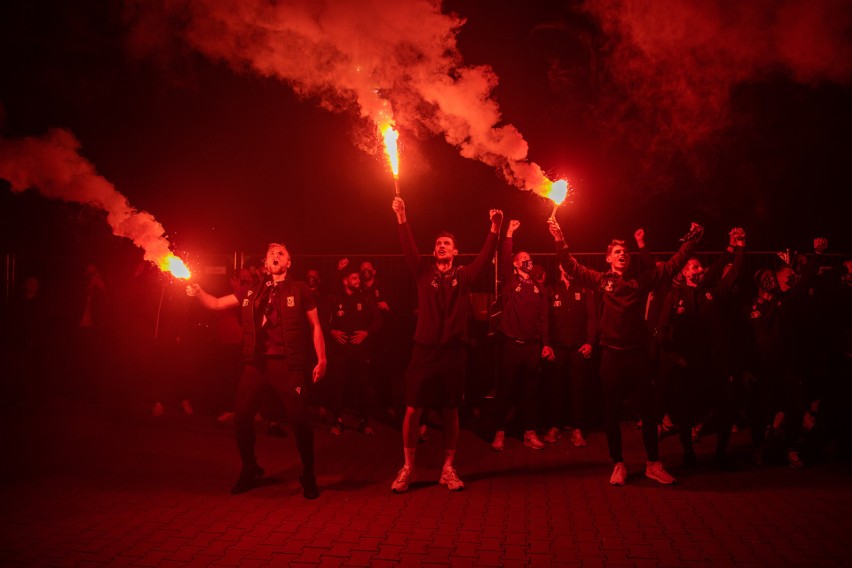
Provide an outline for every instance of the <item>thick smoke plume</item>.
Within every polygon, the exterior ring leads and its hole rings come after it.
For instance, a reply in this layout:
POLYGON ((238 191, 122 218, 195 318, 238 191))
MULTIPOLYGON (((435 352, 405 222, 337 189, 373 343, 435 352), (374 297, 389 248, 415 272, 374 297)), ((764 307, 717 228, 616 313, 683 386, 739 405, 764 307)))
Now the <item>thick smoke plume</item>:
POLYGON ((785 74, 794 81, 806 84, 829 82, 848 84, 852 78, 852 11, 845 0, 768 0, 662 1, 588 0, 584 6, 599 22, 606 38, 608 75, 620 88, 613 90, 612 107, 621 107, 620 120, 637 115, 654 128, 655 144, 648 144, 648 132, 641 143, 652 148, 661 144, 688 147, 701 142, 727 126, 732 89, 743 83, 762 80, 771 74, 785 74))
POLYGON ((47 197, 84 204, 106 212, 107 220, 115 235, 131 239, 135 245, 143 249, 145 259, 165 269, 174 259, 163 227, 151 214, 137 210, 129 204, 126 198, 115 189, 114 185, 98 174, 93 165, 79 154, 80 144, 70 131, 63 129, 53 129, 41 138, 32 137, 16 140, 0 139, 0 179, 8 180, 14 193, 34 188, 47 197))
POLYGON ((489 66, 465 66, 456 44, 456 34, 465 21, 456 16, 442 13, 439 0, 384 0, 334 1, 298 0, 283 2, 264 0, 132 0, 127 3, 127 17, 131 27, 131 45, 138 54, 153 56, 176 46, 167 44, 175 34, 194 49, 214 60, 224 61, 237 70, 287 81, 301 95, 318 98, 323 106, 336 110, 354 110, 380 127, 394 123, 404 131, 440 134, 466 157, 482 161, 500 170, 511 184, 543 193, 550 188, 539 166, 527 160, 528 145, 517 129, 502 122, 500 110, 492 95, 498 79, 489 66))

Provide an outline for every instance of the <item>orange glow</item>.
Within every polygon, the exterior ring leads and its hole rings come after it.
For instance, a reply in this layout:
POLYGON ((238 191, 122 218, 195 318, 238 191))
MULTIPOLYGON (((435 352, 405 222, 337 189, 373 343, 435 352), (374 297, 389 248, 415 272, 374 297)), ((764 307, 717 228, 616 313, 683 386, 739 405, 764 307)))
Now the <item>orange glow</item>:
POLYGON ((178 257, 170 253, 158 262, 158 266, 162 271, 171 273, 175 277, 181 279, 188 279, 191 277, 191 273, 185 263, 178 257))
POLYGON ((399 167, 398 144, 397 144, 399 133, 393 128, 392 124, 388 124, 385 126, 380 128, 380 132, 384 141, 386 154, 388 158, 394 178, 398 178, 399 174, 399 167))
POLYGON ((558 205, 565 201, 572 189, 567 181, 561 179, 554 182, 548 182, 550 187, 546 187, 544 196, 552 200, 554 203, 558 205))

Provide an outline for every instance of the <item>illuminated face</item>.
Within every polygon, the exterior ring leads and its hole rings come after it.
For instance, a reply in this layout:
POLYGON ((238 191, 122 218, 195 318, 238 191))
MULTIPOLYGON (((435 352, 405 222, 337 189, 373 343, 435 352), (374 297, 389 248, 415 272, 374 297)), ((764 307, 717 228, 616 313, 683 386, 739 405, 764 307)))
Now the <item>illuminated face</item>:
POLYGON ((434 258, 438 261, 451 261, 458 252, 452 238, 445 236, 436 238, 433 254, 434 258))
POLYGON ((274 276, 285 274, 290 265, 291 261, 290 256, 287 250, 283 245, 277 244, 271 244, 268 249, 265 257, 265 261, 264 265, 268 273, 274 276))
POLYGON ((370 280, 375 274, 375 269, 371 262, 365 261, 360 264, 359 268, 359 272, 361 275, 363 280, 370 280))
POLYGON ((614 271, 621 273, 627 270, 630 262, 630 254, 626 247, 619 245, 614 245, 606 258, 606 261, 614 271))
POLYGON ((704 269, 701 263, 698 259, 690 259, 681 271, 688 285, 692 286, 696 286, 699 284, 704 273, 704 269))
POLYGON ((533 264, 530 256, 527 252, 523 252, 523 251, 516 254, 513 262, 513 266, 520 271, 528 275, 531 270, 533 264))
POLYGON ((360 276, 357 272, 353 272, 347 276, 343 279, 343 283, 345 287, 348 291, 353 292, 357 291, 360 287, 361 281, 360 276))

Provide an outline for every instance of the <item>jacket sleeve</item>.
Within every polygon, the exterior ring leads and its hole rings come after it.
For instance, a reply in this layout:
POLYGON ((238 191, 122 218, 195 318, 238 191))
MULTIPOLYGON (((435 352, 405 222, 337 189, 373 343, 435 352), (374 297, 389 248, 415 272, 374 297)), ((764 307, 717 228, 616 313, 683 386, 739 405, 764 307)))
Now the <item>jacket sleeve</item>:
POLYGON ((678 251, 670 258, 666 262, 654 263, 654 266, 643 269, 643 276, 646 284, 653 288, 662 282, 671 280, 677 272, 681 270, 694 249, 696 243, 692 240, 687 240, 680 246, 678 251))
POLYGON ((466 266, 463 272, 467 272, 467 276, 472 282, 492 259, 497 245, 497 234, 490 231, 481 250, 473 262, 466 266))
POLYGON ((561 241, 557 243, 557 258, 560 265, 566 273, 577 281, 580 286, 588 290, 595 290, 601 278, 602 273, 588 268, 578 263, 571 254, 566 244, 561 241))
POLYGON ((399 229, 399 236, 404 256, 410 272, 416 277, 420 256, 410 225, 406 222, 398 225, 399 229))

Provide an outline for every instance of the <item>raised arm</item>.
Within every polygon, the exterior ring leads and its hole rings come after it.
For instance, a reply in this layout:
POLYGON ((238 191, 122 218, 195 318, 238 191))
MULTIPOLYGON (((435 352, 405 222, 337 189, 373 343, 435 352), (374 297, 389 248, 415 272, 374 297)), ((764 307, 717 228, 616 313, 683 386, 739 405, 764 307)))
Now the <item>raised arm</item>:
POLYGON ((558 260, 560 265, 567 274, 575 279, 578 284, 585 289, 592 290, 596 289, 598 283, 603 273, 588 268, 578 263, 575 258, 571 255, 558 222, 554 219, 548 219, 548 228, 551 234, 554 238, 558 260))
POLYGON ((203 307, 213 310, 224 310, 240 306, 239 301, 235 295, 231 294, 220 297, 216 297, 204 291, 199 284, 193 283, 186 286, 186 292, 188 296, 197 298, 203 307))
POLYGON ((702 226, 697 223, 693 222, 688 233, 681 239, 682 243, 678 250, 671 258, 664 262, 654 264, 653 268, 643 271, 643 276, 650 280, 650 284, 654 286, 663 281, 671 280, 678 271, 682 268, 694 249, 695 245, 702 235, 704 230, 702 226))
POLYGON ((420 260, 420 254, 417 248, 415 240, 409 224, 407 222, 407 218, 405 204, 401 197, 396 196, 392 204, 392 208, 397 217, 399 232, 399 236, 405 259, 411 273, 416 276, 417 272, 417 268, 420 260))
POLYGON ((729 234, 729 244, 726 250, 708 270, 709 275, 704 278, 710 278, 712 283, 719 274, 721 274, 716 287, 717 293, 726 293, 730 291, 740 272, 744 259, 744 251, 746 234, 743 228, 732 228, 729 234), (730 270, 724 273, 724 268, 730 259, 733 254, 733 262, 730 270))
POLYGON ((499 260, 499 267, 501 279, 505 281, 511 278, 514 273, 513 262, 514 251, 513 238, 513 234, 520 226, 520 221, 514 219, 509 221, 506 234, 501 247, 501 252, 499 260))
POLYGON ((499 233, 503 218, 503 213, 501 210, 493 209, 489 211, 489 218, 491 222, 491 227, 482 249, 473 262, 465 268, 471 280, 475 279, 480 272, 493 257, 496 246, 499 233))

